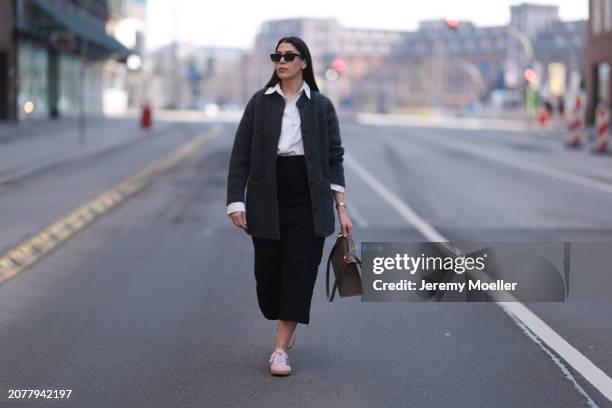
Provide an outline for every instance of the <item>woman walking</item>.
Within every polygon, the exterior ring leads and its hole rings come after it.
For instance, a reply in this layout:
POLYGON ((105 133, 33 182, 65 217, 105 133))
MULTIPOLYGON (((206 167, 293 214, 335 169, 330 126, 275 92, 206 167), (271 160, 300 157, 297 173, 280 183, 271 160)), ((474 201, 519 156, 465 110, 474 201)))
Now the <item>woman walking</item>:
POLYGON ((268 83, 250 98, 236 132, 230 160, 227 185, 227 213, 234 225, 251 235, 254 247, 254 269, 257 297, 260 309, 265 318, 277 321, 274 349, 269 359, 270 371, 272 375, 287 375, 291 373, 287 351, 293 345, 297 323, 308 324, 310 320, 310 306, 325 239, 335 231, 334 198, 342 235, 352 235, 352 225, 344 203, 343 149, 335 109, 330 100, 318 91, 313 72, 311 55, 306 44, 299 37, 285 37, 278 41, 275 51, 270 57, 274 63, 274 71, 268 83))

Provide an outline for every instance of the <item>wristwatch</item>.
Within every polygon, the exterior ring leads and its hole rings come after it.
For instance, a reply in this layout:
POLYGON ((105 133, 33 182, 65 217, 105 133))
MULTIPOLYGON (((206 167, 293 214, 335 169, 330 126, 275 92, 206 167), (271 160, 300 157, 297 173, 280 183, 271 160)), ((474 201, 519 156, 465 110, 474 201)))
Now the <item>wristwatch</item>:
POLYGON ((343 202, 339 202, 336 204, 336 208, 338 208, 340 206, 344 206, 346 210, 346 204, 343 202))

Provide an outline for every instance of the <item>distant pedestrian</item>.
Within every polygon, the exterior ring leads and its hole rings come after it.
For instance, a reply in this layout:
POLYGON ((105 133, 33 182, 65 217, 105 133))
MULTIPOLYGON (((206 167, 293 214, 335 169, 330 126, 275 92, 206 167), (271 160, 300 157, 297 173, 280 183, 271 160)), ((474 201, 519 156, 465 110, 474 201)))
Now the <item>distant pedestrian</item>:
POLYGON ((551 99, 546 99, 543 104, 547 112, 549 117, 551 117, 553 112, 553 106, 551 101, 549 100, 551 99))
POLYGON ((551 114, 553 109, 552 104, 548 98, 547 98, 543 100, 538 112, 538 121, 542 127, 546 127, 550 124, 551 114))
POLYGON ((273 74, 266 86, 253 94, 246 107, 235 136, 230 161, 227 182, 227 213, 235 225, 251 235, 254 247, 254 271, 258 304, 265 318, 278 321, 274 349, 269 359, 270 372, 275 375, 291 374, 287 351, 294 344, 296 323, 309 324, 312 297, 325 239, 335 231, 334 197, 342 235, 352 235, 352 225, 344 204, 344 171, 342 163, 344 155, 335 108, 329 98, 320 93, 314 78, 311 55, 306 44, 299 37, 285 37, 278 41, 275 51, 270 56, 274 64, 273 74))
POLYGON ((558 97, 557 105, 557 109, 559 114, 560 123, 563 124, 565 121, 565 96, 562 95, 558 97))

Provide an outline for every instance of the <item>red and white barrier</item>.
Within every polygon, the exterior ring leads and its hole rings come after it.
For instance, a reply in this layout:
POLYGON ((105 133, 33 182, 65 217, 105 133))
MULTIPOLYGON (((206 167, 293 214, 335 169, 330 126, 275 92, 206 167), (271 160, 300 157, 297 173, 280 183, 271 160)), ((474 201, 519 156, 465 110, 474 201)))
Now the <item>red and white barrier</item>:
POLYGON ((595 151, 602 153, 607 151, 609 140, 610 111, 608 104, 602 101, 597 105, 596 112, 596 121, 595 125, 596 133, 596 144, 595 151))
POLYGON ((585 121, 584 120, 584 103, 580 95, 575 95, 574 101, 571 112, 571 117, 568 129, 570 133, 570 138, 568 142, 568 147, 578 147, 581 145, 582 133, 585 121))
POLYGON ((538 110, 538 122, 541 127, 544 128, 548 127, 550 123, 550 115, 548 110, 543 106, 541 106, 538 110))

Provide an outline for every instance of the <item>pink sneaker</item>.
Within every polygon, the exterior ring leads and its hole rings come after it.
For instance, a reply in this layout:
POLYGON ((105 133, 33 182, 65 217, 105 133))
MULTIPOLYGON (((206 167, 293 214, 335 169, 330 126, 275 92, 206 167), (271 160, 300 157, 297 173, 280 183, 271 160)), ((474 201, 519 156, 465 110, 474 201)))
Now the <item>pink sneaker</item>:
POLYGON ((270 373, 273 375, 287 375, 291 374, 291 367, 290 367, 287 353, 281 348, 277 348, 271 355, 269 360, 270 366, 270 373))

